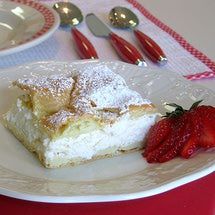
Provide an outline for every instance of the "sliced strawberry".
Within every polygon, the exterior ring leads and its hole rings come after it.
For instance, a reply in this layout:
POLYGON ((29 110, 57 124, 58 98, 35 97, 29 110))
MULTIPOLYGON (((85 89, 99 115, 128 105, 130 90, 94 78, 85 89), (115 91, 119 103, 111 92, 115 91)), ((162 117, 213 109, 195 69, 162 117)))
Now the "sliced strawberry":
POLYGON ((202 147, 207 148, 215 147, 215 108, 211 106, 198 106, 201 101, 198 101, 193 104, 189 110, 185 110, 180 106, 174 103, 168 105, 175 107, 175 111, 166 114, 167 119, 162 120, 153 126, 150 130, 147 140, 146 150, 144 155, 149 163, 158 162, 162 163, 170 160, 179 155, 185 158, 189 158, 196 150, 202 147))
POLYGON ((196 111, 200 112, 201 114, 205 114, 209 116, 210 116, 210 118, 214 120, 215 118, 215 107, 211 106, 201 105, 203 106, 199 106, 194 109, 196 111))
POLYGON ((161 163, 168 161, 172 159, 178 155, 179 155, 181 151, 185 144, 188 144, 191 139, 192 135, 192 127, 190 119, 190 116, 187 112, 186 114, 186 119, 182 119, 185 121, 183 122, 178 122, 184 127, 182 128, 181 126, 180 130, 177 131, 179 132, 178 135, 177 140, 175 140, 174 145, 169 150, 166 154, 163 155, 157 160, 161 163))
POLYGON ((195 110, 190 110, 192 111, 188 112, 190 120, 189 123, 190 128, 188 129, 191 129, 191 135, 190 137, 184 145, 182 150, 180 151, 180 155, 185 158, 189 158, 199 147, 199 139, 202 133, 203 122, 202 121, 202 117, 199 113, 199 112, 195 110))
POLYGON ((176 157, 178 153, 179 152, 174 149, 176 148, 173 148, 170 150, 165 154, 158 159, 158 162, 161 163, 166 162, 176 157))
POLYGON ((175 141, 174 146, 165 154, 161 156, 158 160, 161 164, 162 163, 168 161, 179 155, 185 144, 188 144, 191 139, 191 130, 185 128, 183 131, 182 135, 181 135, 177 141, 175 141))
POLYGON ((215 147, 215 129, 205 124, 203 130, 202 136, 200 138, 199 143, 201 147, 206 148, 210 148, 215 147))
POLYGON ((191 134, 191 131, 188 126, 189 119, 189 115, 187 114, 183 114, 182 116, 175 118, 175 121, 172 132, 164 142, 158 147, 154 150, 148 154, 146 158, 149 163, 155 162, 159 162, 159 158, 160 159, 167 154, 167 157, 171 157, 174 154, 175 157, 178 154, 184 142, 187 141, 191 134), (173 153, 170 152, 171 150, 177 152, 175 153, 173 153), (171 156, 168 153, 168 151, 171 155, 171 156))
POLYGON ((202 132, 200 136, 199 143, 200 146, 206 148, 208 148, 215 147, 215 108, 211 106, 198 106, 194 111, 199 114, 202 118, 202 132))
POLYGON ((186 159, 190 157, 199 147, 198 146, 198 138, 192 135, 184 146, 180 153, 182 157, 186 158, 186 159))
POLYGON ((159 158, 165 154, 167 151, 168 153, 169 148, 171 148, 174 144, 175 138, 174 140, 175 132, 174 132, 169 135, 171 136, 168 136, 167 140, 166 140, 158 147, 149 153, 148 154, 146 157, 146 159, 149 163, 158 162, 159 158))
POLYGON ((165 118, 161 120, 160 121, 150 128, 148 135, 147 134, 146 147, 144 152, 143 154, 145 158, 151 151, 152 151, 162 143, 169 134, 171 131, 174 119, 172 118, 165 118))

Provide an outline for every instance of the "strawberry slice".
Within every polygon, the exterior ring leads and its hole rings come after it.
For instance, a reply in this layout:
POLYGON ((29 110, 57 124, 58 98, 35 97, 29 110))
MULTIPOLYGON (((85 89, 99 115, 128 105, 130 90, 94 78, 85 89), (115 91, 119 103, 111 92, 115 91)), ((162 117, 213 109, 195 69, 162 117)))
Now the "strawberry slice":
POLYGON ((174 131, 163 143, 162 141, 162 144, 158 147, 149 153, 148 154, 146 157, 147 162, 151 163, 156 162, 158 162, 160 157, 167 153, 169 148, 170 148, 174 145, 175 137, 174 139, 175 133, 174 131))
POLYGON ((176 148, 173 148, 170 150, 165 154, 158 158, 158 162, 161 163, 166 162, 176 157, 178 153, 175 149, 176 148))
POLYGON ((190 119, 190 115, 186 113, 186 116, 184 114, 181 120, 183 120, 183 122, 177 122, 182 125, 178 131, 176 131, 177 135, 175 138, 174 145, 170 148, 166 154, 162 155, 158 160, 158 162, 162 163, 168 161, 172 159, 178 155, 179 155, 184 146, 184 145, 189 144, 192 138, 192 128, 190 119), (184 120, 183 117, 187 117, 184 120))
POLYGON ((200 106, 196 108, 196 112, 203 117, 202 118, 203 127, 202 129, 202 133, 200 137, 199 143, 201 147, 206 148, 210 148, 215 147, 215 108, 210 106, 200 106))
POLYGON ((204 125, 202 135, 200 138, 199 143, 201 147, 206 148, 210 148, 215 147, 215 129, 211 127, 211 126, 206 123, 204 123, 204 125))
POLYGON ((150 152, 152 151, 161 144, 170 133, 172 129, 173 121, 175 119, 169 118, 165 118, 161 120, 160 121, 150 128, 149 133, 148 133, 146 142, 147 144, 145 150, 143 154, 144 157, 147 157, 150 152))
POLYGON ((187 142, 184 144, 183 148, 180 153, 181 156, 187 159, 188 158, 199 148, 199 139, 202 134, 202 128, 203 126, 202 117, 196 109, 194 109, 186 113, 189 114, 190 122, 189 120, 190 126, 189 124, 191 131, 191 135, 187 142))
POLYGON ((172 132, 164 142, 158 147, 155 150, 148 154, 146 158, 149 163, 156 162, 163 162, 169 160, 171 157, 171 159, 177 155, 181 149, 183 145, 183 143, 187 141, 191 134, 191 130, 189 127, 189 117, 188 113, 183 115, 179 117, 176 117, 173 125, 173 129, 172 132))
POLYGON ((172 145, 175 134, 172 134, 172 131, 175 130, 175 124, 177 120, 178 116, 185 112, 184 111, 182 107, 175 104, 169 104, 172 106, 176 107, 175 111, 171 112, 170 114, 168 111, 164 117, 167 117, 158 122, 150 129, 146 142, 146 146, 145 150, 143 154, 144 157, 147 157, 148 162, 155 162, 157 161, 157 157, 164 153, 168 150, 168 147, 172 145), (149 156, 149 153, 153 152, 156 148, 156 151, 149 156), (158 147, 162 144, 161 148, 158 147))
POLYGON ((198 138, 197 138, 194 136, 192 136, 187 142, 180 153, 182 157, 187 159, 199 148, 198 145, 198 138))

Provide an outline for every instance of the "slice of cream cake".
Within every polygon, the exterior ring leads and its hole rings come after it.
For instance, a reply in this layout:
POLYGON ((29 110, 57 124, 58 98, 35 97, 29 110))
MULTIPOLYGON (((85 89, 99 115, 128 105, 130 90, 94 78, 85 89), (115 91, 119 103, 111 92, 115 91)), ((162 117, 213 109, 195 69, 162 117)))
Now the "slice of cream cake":
POLYGON ((73 165, 96 159, 117 155, 125 152, 142 149, 144 145, 144 139, 149 129, 155 122, 157 114, 155 107, 150 101, 141 97, 139 93, 128 88, 123 78, 104 66, 90 67, 82 71, 73 73, 70 75, 53 75, 48 77, 42 76, 20 79, 16 80, 13 85, 23 90, 23 95, 18 98, 16 102, 8 112, 3 115, 3 123, 23 144, 29 151, 34 152, 45 167, 50 168, 56 168, 70 164, 73 165))

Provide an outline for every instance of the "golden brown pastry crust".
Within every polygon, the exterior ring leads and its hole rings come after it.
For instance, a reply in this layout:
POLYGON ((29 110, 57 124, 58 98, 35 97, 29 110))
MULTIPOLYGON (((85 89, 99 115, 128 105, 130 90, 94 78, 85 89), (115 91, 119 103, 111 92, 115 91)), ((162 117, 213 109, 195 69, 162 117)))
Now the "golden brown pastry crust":
POLYGON ((50 77, 41 77, 29 79, 20 79, 12 83, 15 87, 16 86, 25 91, 29 94, 31 100, 32 110, 38 117, 41 117, 45 115, 52 114, 58 111, 62 108, 69 106, 70 101, 70 97, 73 85, 73 81, 72 77, 58 76, 54 76, 50 77))
POLYGON ((141 103, 141 96, 135 92, 129 89, 123 79, 119 76, 113 73, 109 72, 103 74, 97 73, 90 74, 86 73, 79 73, 72 77, 61 76, 40 77, 29 79, 20 79, 12 83, 23 90, 28 92, 32 109, 32 110, 41 122, 41 124, 51 136, 60 135, 69 124, 76 121, 81 120, 95 121, 101 125, 107 123, 115 123, 118 117, 129 111, 131 115, 135 117, 156 112, 154 105, 149 103, 141 103), (108 93, 116 93, 121 94, 114 101, 108 93), (105 107, 102 107, 100 99, 105 93, 107 94, 103 102, 105 107), (128 104, 127 109, 122 110, 124 104, 128 104), (111 102, 107 103, 108 98, 111 102))

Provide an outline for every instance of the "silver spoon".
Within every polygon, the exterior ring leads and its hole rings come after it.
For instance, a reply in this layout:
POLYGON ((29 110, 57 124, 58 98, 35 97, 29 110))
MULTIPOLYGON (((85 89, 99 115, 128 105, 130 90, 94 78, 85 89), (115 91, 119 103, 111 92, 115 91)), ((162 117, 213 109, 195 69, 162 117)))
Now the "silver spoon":
POLYGON ((158 44, 148 36, 142 32, 134 28, 139 25, 139 20, 137 16, 130 10, 128 8, 117 6, 119 7, 115 7, 110 11, 109 15, 109 19, 112 25, 117 28, 123 28, 121 29, 129 28, 133 30, 134 34, 140 43, 141 46, 144 52, 152 61, 157 63, 161 65, 163 65, 167 63, 167 59, 164 53, 158 44))
POLYGON ((54 4, 53 9, 55 9, 56 10, 60 17, 61 22, 61 26, 71 26, 71 32, 73 36, 74 42, 75 40, 76 49, 79 55, 82 59, 94 59, 98 58, 98 56, 95 49, 90 41, 79 31, 74 27, 81 23, 83 20, 83 16, 79 8, 73 4, 69 2, 59 2, 54 4))

